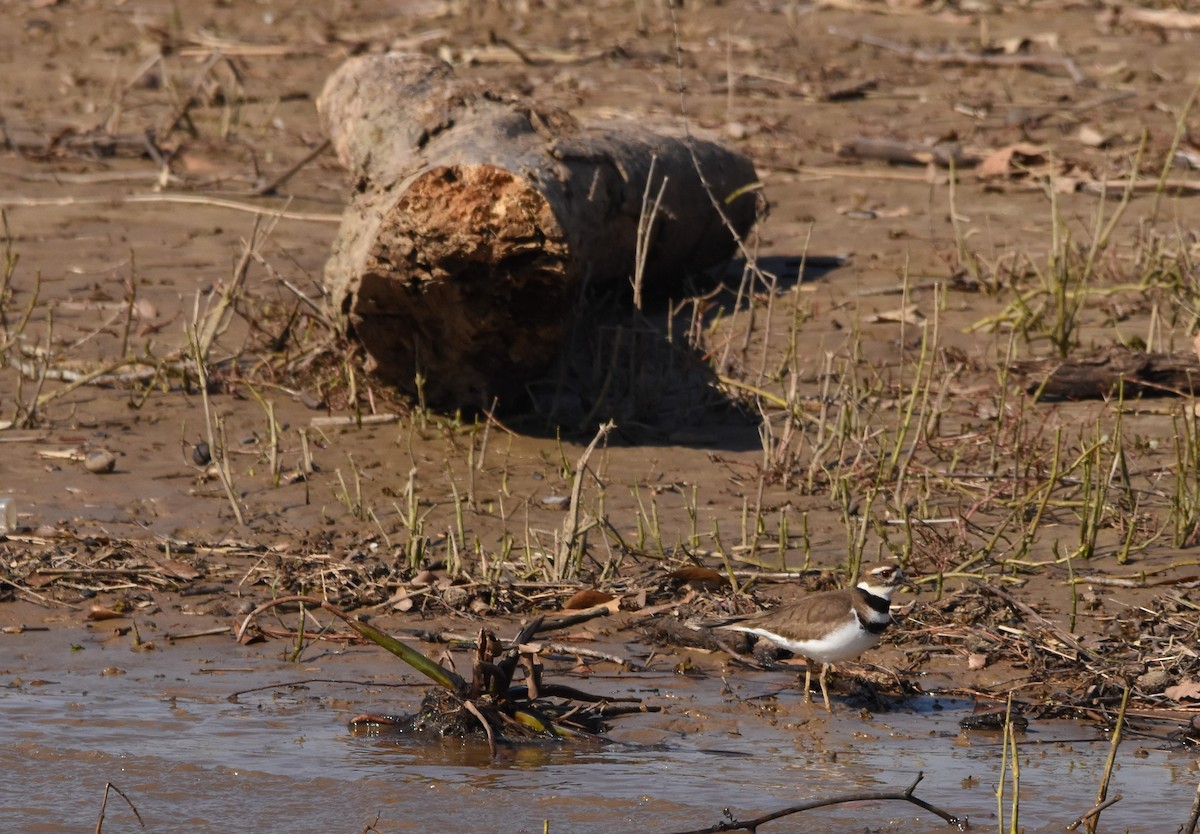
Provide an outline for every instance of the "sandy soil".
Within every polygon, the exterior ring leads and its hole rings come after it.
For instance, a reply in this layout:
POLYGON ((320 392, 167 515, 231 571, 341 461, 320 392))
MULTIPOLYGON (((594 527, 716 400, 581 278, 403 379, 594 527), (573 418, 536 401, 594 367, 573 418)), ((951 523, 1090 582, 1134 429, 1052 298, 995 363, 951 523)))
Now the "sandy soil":
MULTIPOLYGON (((256 2, 120 3, 8 0, 0 33, 1 202, 11 262, 0 373, 0 492, 15 501, 20 527, 1 545, 0 625, 78 627, 95 605, 153 623, 148 639, 230 625, 235 615, 276 594, 303 591, 372 610, 385 627, 474 629, 487 614, 555 609, 580 586, 597 585, 625 594, 625 608, 676 602, 692 613, 754 602, 681 586, 666 573, 688 561, 743 570, 842 566, 849 551, 902 558, 924 581, 889 645, 871 656, 881 687, 1022 693, 1111 709, 1125 681, 1139 681, 1139 705, 1184 708, 1200 695, 1163 689, 1195 682, 1195 658, 1161 641, 1195 639, 1193 536, 1175 535, 1177 439, 1192 412, 1178 397, 1136 403, 1038 403, 1002 371, 1008 357, 1049 355, 1046 324, 1013 325, 1015 288, 1048 270, 1057 227, 1086 251, 1099 213, 1116 209, 1083 186, 1137 176, 1154 182, 1177 142, 1181 167, 1166 168, 1171 181, 1193 181, 1200 117, 1188 108, 1197 48, 1192 31, 1148 25, 1091 3, 1039 2, 1002 14, 998 3, 689 4, 677 17, 687 118, 755 159, 771 209, 753 245, 781 280, 752 286, 752 303, 735 310, 732 292, 700 303, 696 340, 727 384, 622 411, 618 430, 591 463, 604 486, 585 485, 588 513, 607 519, 611 536, 595 530, 579 581, 546 582, 540 552, 553 550, 574 466, 591 433, 569 425, 562 440, 535 418, 516 415, 503 426, 415 412, 361 372, 361 358, 330 342, 301 296, 320 300, 322 267, 350 184, 329 153, 315 157, 267 197, 255 193, 322 144, 312 103, 325 77, 350 54, 395 48, 442 55, 461 73, 585 114, 681 118, 674 29, 662 3, 256 2), (210 409, 221 418, 237 505, 191 455, 211 425, 195 383, 174 371, 192 323, 229 283, 249 247, 245 288, 216 345, 210 409), (953 191, 946 168, 855 158, 838 151, 860 136, 956 145, 999 166, 984 180, 967 163, 953 191), (1116 460, 1103 443, 1120 421, 1136 488, 1104 502, 1096 545, 1073 561, 1088 500, 1079 483, 1115 483, 1116 460), (876 489, 873 472, 922 378, 937 419, 896 445, 912 467, 876 489), (1028 548, 1013 509, 1050 470, 1055 431, 1063 438, 1061 479, 1028 548), (137 384, 70 384, 134 353, 163 374, 137 384), (821 448, 815 421, 834 397, 856 415, 851 445, 821 448), (469 583, 420 585, 407 557, 420 546, 428 564, 461 561, 469 583), (361 428, 313 421, 351 413, 351 397, 361 412, 400 415, 361 428), (102 447, 117 456, 112 474, 88 473, 80 457, 102 447), (993 63, 963 63, 945 56, 986 50, 993 63), (974 577, 1011 594, 1016 604, 970 584, 974 577), (1008 168, 992 152, 1023 144, 1008 168), (800 257, 823 259, 797 283, 800 257), (302 479, 304 437, 316 470, 302 479), (1099 474, 1080 468, 1096 447, 1099 474), (802 404, 790 422, 778 399, 802 404)), ((1103 252, 1104 275, 1076 318, 1078 347, 1140 340, 1160 350, 1191 347, 1197 197, 1136 192, 1103 252), (1173 290, 1138 282, 1153 245, 1177 253, 1173 290)), ((816 580, 759 586, 758 603, 793 597, 816 580)), ((693 662, 715 672, 726 656, 701 652, 693 662)), ((647 640, 640 631, 609 631, 621 644, 647 640)))

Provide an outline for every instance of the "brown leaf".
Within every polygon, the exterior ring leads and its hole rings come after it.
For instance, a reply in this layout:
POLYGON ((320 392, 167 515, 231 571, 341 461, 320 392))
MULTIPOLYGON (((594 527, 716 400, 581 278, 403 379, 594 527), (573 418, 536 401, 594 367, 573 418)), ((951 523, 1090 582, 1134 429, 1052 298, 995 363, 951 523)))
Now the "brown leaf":
POLYGON ((87 615, 87 619, 94 621, 106 620, 126 617, 126 614, 119 612, 112 608, 108 608, 98 605, 93 605, 87 615))
POLYGON ((672 571, 667 575, 672 579, 686 584, 708 588, 719 588, 728 585, 728 580, 724 575, 713 569, 694 566, 687 566, 672 571))
POLYGON ((1171 699, 1178 702, 1185 700, 1200 700, 1200 681, 1194 680, 1187 680, 1175 685, 1165 688, 1163 691, 1166 696, 1171 699))
POLYGON ((1026 166, 1030 164, 1044 162, 1046 158, 1045 151, 1042 147, 1028 143, 1017 143, 997 150, 985 157, 976 168, 976 174, 981 179, 1008 178, 1014 176, 1017 172, 1017 163, 1026 166))
POLYGON ((55 574, 48 574, 36 571, 25 578, 25 584, 30 587, 35 589, 44 587, 52 583, 59 577, 55 574))
POLYGON ((887 311, 883 311, 866 316, 864 320, 867 323, 904 323, 915 326, 920 324, 926 319, 916 305, 907 305, 904 307, 887 311))
POLYGON ((243 645, 248 645, 265 641, 266 639, 260 627, 255 623, 251 623, 239 637, 238 642, 243 645))
POLYGON ((202 573, 190 565, 179 561, 169 559, 165 559, 154 562, 155 567, 163 573, 173 577, 187 581, 193 580, 200 577, 202 573))
POLYGON ((1075 176, 1062 175, 1053 178, 1052 183, 1055 192, 1061 194, 1072 194, 1078 191, 1083 180, 1075 176))
POLYGON ((582 610, 609 602, 615 599, 613 595, 592 589, 583 589, 571 596, 563 605, 563 610, 582 610))
POLYGON ((412 578, 411 583, 413 586, 418 588, 436 585, 439 581, 448 578, 448 574, 444 571, 440 570, 435 571, 426 569, 420 571, 412 578))
POLYGON ((1077 140, 1082 144, 1088 147, 1095 148, 1103 148, 1113 143, 1113 135, 1102 133, 1098 130, 1088 125, 1082 125, 1077 134, 1077 140))
POLYGON ((1024 51, 1029 47, 1031 42, 1027 37, 1019 36, 1008 38, 1001 41, 999 45, 1002 53, 1008 55, 1013 55, 1018 54, 1024 51))
POLYGON ((593 630, 586 628, 582 628, 563 635, 557 639, 561 642, 567 643, 572 642, 579 642, 583 643, 596 641, 599 637, 593 630))

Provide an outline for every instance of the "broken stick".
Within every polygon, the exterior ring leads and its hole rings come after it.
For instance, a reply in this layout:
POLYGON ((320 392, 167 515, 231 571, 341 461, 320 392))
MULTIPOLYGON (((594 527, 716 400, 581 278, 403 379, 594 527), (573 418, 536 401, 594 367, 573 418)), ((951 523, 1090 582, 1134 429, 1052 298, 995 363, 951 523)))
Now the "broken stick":
POLYGON ((1123 389, 1125 396, 1191 395, 1200 391, 1200 361, 1194 352, 1159 353, 1139 351, 1119 345, 1110 345, 1083 356, 1064 358, 1044 358, 1021 360, 1011 363, 1010 370, 1025 379, 1025 389, 1044 400, 1072 400, 1101 399, 1117 395, 1123 389))

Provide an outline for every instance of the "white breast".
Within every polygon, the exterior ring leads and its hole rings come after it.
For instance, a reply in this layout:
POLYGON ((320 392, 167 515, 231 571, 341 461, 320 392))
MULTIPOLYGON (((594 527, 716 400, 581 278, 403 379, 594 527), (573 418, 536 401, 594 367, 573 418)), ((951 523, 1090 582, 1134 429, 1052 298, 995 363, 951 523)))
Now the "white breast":
POLYGON ((788 639, 761 629, 748 627, 738 629, 767 638, 777 645, 794 653, 821 663, 833 663, 854 658, 880 642, 881 636, 872 634, 861 627, 856 614, 854 620, 845 622, 819 639, 801 640, 788 639))

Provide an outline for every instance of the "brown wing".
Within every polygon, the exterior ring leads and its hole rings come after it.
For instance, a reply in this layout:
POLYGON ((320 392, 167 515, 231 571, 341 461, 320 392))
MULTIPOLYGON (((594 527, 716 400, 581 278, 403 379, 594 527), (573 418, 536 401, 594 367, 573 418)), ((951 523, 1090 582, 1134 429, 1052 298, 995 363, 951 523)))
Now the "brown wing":
POLYGON ((853 604, 852 591, 843 589, 815 594, 792 603, 779 606, 768 611, 745 618, 725 626, 732 629, 759 628, 771 631, 792 640, 808 640, 822 636, 848 616, 853 604))

